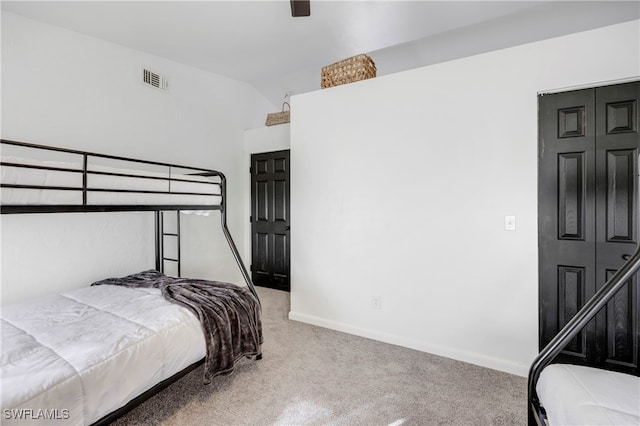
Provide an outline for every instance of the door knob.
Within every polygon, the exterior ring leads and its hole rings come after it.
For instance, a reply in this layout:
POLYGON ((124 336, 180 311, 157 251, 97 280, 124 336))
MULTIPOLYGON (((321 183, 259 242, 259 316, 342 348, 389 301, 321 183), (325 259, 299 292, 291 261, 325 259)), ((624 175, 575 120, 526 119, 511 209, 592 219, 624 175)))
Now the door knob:
POLYGON ((622 259, 625 260, 625 261, 630 259, 631 257, 631 255, 629 254, 624 254, 623 256, 622 254, 622 259))
POLYGON ((285 226, 285 230, 289 231, 290 230, 290 226, 286 225, 288 226, 285 226))

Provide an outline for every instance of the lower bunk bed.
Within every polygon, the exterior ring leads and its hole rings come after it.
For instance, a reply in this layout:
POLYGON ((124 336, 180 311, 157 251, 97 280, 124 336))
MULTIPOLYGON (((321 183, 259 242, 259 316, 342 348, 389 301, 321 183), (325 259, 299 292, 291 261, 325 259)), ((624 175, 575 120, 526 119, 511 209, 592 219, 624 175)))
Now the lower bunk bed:
POLYGON ((124 406, 139 395, 203 359, 205 364, 203 381, 207 383, 215 376, 232 372, 236 362, 245 357, 259 357, 262 338, 259 307, 256 300, 246 288, 224 283, 172 278, 155 271, 146 271, 123 279, 105 280, 101 284, 3 307, 1 319, 2 346, 1 375, 2 391, 0 396, 4 424, 54 424, 85 425, 95 423, 124 406))
POLYGON ((231 373, 238 361, 244 358, 261 359, 262 330, 260 300, 227 227, 226 216, 226 178, 218 171, 3 140, 1 214, 9 214, 148 211, 155 213, 156 268, 120 278, 104 279, 87 287, 1 307, 0 402, 2 424, 29 424, 100 425, 107 424, 200 365, 204 364, 203 383, 208 383, 218 375, 231 373), (162 228, 162 211, 220 211, 222 230, 247 286, 169 276, 162 273, 167 259, 163 252, 163 239, 167 234, 162 228), (35 157, 16 156, 6 157, 6 147, 36 152, 35 157), (49 153, 69 155, 73 160, 64 163, 47 161, 49 153), (126 166, 104 166, 105 162, 115 162, 126 166))
POLYGON ((550 425, 640 425, 640 377, 627 374, 578 365, 560 364, 551 364, 543 370, 537 383, 536 390, 540 403, 545 413, 545 422, 550 425))

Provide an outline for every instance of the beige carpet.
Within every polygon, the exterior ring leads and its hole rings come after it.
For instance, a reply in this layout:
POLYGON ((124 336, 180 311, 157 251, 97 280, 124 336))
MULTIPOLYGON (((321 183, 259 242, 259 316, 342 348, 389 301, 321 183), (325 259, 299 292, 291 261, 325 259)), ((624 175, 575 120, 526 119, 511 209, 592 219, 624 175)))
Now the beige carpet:
POLYGON ((289 293, 259 288, 263 309, 263 323, 264 331, 263 360, 242 362, 232 375, 216 378, 211 385, 202 385, 202 366, 113 423, 119 425, 274 425, 522 425, 526 425, 526 379, 433 355, 288 320, 289 293))

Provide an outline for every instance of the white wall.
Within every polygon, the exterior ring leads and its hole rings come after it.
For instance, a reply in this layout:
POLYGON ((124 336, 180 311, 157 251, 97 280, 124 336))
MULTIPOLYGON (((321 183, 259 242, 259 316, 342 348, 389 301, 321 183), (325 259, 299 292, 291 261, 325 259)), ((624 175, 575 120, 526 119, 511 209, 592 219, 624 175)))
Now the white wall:
POLYGON ((244 181, 244 251, 243 258, 248 269, 251 262, 251 224, 248 219, 251 214, 251 177, 249 171, 252 154, 285 150, 290 148, 290 124, 286 123, 272 126, 264 126, 259 128, 247 130, 244 135, 243 149, 244 153, 243 165, 244 181))
MULTIPOLYGON (((217 169, 225 173, 229 182, 229 228, 243 251, 242 226, 243 190, 242 171, 244 130, 262 124, 267 112, 276 109, 253 88, 237 81, 35 21, 7 12, 2 12, 2 138, 217 169), (140 76, 143 65, 169 77, 169 91, 164 92, 142 85, 140 76)), ((39 294, 52 293, 89 284, 92 280, 134 272, 154 266, 153 223, 152 214, 129 213, 125 214, 99 214, 2 216, 2 303, 9 303, 39 294)), ((238 282, 242 280, 220 230, 218 212, 207 218, 183 217, 186 238, 183 248, 185 259, 183 274, 238 282)))
POLYGON ((471 57, 294 97, 291 127, 292 190, 292 280, 290 318, 523 375, 537 352, 537 92, 640 76, 639 20, 619 25, 471 57), (517 216, 517 231, 504 231, 504 215, 517 216), (381 297, 382 310, 371 309, 373 297, 381 297))

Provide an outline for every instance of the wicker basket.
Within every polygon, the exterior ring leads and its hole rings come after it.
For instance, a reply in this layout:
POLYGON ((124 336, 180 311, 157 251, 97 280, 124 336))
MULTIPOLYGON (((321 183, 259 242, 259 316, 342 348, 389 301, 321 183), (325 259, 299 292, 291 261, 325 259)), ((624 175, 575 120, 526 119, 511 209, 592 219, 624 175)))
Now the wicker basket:
POLYGON ((322 68, 321 77, 321 87, 324 88, 336 86, 375 77, 377 69, 372 59, 367 55, 361 54, 324 67, 322 68))
POLYGON ((286 102, 284 102, 282 107, 282 111, 277 113, 271 113, 267 114, 267 118, 265 124, 269 126, 286 123, 290 122, 290 105, 286 102), (289 109, 289 110, 285 111, 285 104, 289 109))

